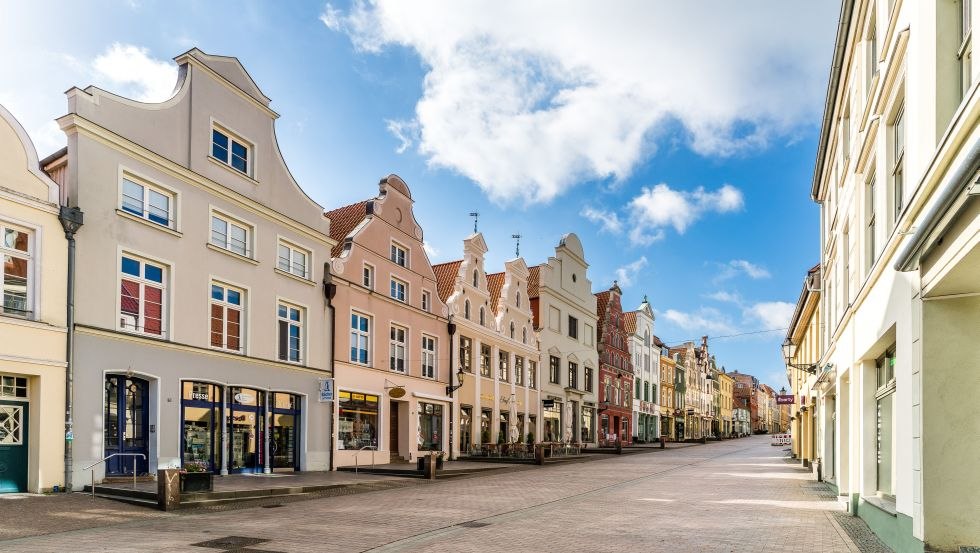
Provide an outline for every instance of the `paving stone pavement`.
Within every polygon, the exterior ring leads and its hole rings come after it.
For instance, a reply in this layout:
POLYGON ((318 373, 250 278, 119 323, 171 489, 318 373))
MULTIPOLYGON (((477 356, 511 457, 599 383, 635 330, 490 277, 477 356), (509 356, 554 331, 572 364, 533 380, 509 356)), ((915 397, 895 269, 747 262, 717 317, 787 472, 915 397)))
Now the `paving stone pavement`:
POLYGON ((35 552, 158 551, 200 553, 220 551, 265 552, 358 552, 367 551, 482 552, 651 551, 688 552, 855 552, 860 550, 833 516, 843 506, 816 488, 808 471, 783 461, 787 453, 769 445, 768 437, 762 436, 643 454, 603 457, 599 460, 455 480, 429 482, 376 492, 287 503, 280 507, 194 513, 0 542, 0 551, 35 552), (251 545, 215 549, 194 545, 231 536, 250 538, 251 545))

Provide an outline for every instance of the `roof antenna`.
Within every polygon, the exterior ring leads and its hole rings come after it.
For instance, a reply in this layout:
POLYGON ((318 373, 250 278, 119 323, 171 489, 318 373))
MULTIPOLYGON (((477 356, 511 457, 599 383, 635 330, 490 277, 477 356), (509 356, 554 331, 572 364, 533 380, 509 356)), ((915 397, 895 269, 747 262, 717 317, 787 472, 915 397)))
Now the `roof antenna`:
POLYGON ((478 231, 478 224, 479 212, 470 212, 469 215, 470 216, 474 218, 474 224, 473 231, 475 235, 478 231))
POLYGON ((513 233, 512 238, 516 240, 516 248, 515 257, 520 257, 520 240, 522 236, 521 234, 514 234, 513 233))

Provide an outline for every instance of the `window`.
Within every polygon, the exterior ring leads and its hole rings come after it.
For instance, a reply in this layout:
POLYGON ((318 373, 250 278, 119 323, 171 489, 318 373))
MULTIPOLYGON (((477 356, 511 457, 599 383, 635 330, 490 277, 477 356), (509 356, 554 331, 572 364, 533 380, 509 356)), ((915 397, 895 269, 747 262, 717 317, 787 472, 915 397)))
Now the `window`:
POLYGON ((467 298, 464 303, 464 318, 468 320, 470 319, 470 302, 467 298))
POLYGON ((238 352, 243 352, 242 334, 244 295, 244 291, 219 283, 211 283, 211 292, 210 309, 211 313, 210 342, 211 347, 238 352))
POLYGON ((212 214, 211 219, 211 244, 218 247, 246 257, 252 257, 252 253, 250 247, 250 231, 249 227, 223 215, 217 214, 212 214))
POLYGON ((477 269, 473 269, 472 285, 473 287, 478 288, 478 278, 479 274, 477 269))
POLYGON ((19 398, 28 398, 28 378, 9 375, 0 375, 0 397, 19 398))
POLYGON ((876 235, 877 231, 876 220, 876 208, 875 204, 876 198, 876 179, 874 174, 872 174, 866 185, 866 213, 867 223, 866 227, 867 259, 866 268, 869 272, 878 256, 876 235))
POLYGON ((841 135, 841 149, 842 157, 845 161, 849 158, 850 152, 850 119, 849 100, 843 101, 844 111, 839 121, 839 127, 841 135))
POLYGON ((472 373, 472 348, 473 346, 472 339, 461 335, 460 338, 460 347, 459 351, 460 365, 461 370, 472 373))
POLYGON ((393 277, 390 281, 390 297, 404 303, 406 300, 406 292, 407 284, 393 277))
POLYGON ((423 291, 421 298, 421 306, 422 310, 427 312, 431 312, 431 293, 427 291, 423 291))
POLYGON ((485 315, 485 308, 481 306, 480 310, 479 319, 479 324, 483 326, 487 325, 486 324, 485 315))
POLYGON ((549 328, 555 331, 560 332, 560 323, 561 317, 560 310, 553 306, 549 306, 549 328))
POLYGON ((524 358, 519 356, 515 356, 514 363, 514 372, 515 384, 519 386, 524 386, 524 358))
POLYGON ((338 392, 338 418, 340 422, 338 434, 338 449, 356 450, 366 446, 378 447, 378 431, 379 397, 375 395, 357 393, 342 390, 338 392))
MULTIPOLYGON (((876 19, 873 14, 868 25, 866 41, 867 41, 867 52, 868 58, 866 61, 866 85, 869 92, 872 81, 878 76, 878 49, 876 25, 876 19)), ((871 13, 874 14, 874 5, 870 9, 871 13)))
POLYGON ((162 189, 148 184, 138 183, 124 176, 122 186, 121 210, 138 217, 168 228, 173 228, 172 208, 174 195, 162 189))
POLYGON ((523 344, 527 344, 527 329, 525 326, 522 330, 522 342, 523 344))
POLYGON ((502 350, 498 352, 498 379, 503 382, 509 382, 509 353, 502 350))
POLYGON ((363 286, 369 289, 374 289, 374 267, 365 263, 362 270, 362 282, 363 286))
POLYGON ((125 254, 121 258, 120 305, 120 329, 159 336, 164 334, 165 277, 166 270, 164 266, 125 254))
POLYGON ((298 363, 302 362, 302 332, 304 321, 302 308, 281 302, 278 305, 278 345, 279 349, 278 356, 280 360, 298 363))
POLYGON ((592 346, 593 344, 594 329, 593 329, 592 325, 586 323, 584 326, 585 328, 585 345, 592 346))
POLYGON ((515 325, 513 321, 511 321, 509 326, 510 338, 513 340, 515 337, 515 325))
POLYGON ((876 447, 877 453, 876 490, 879 495, 894 496, 893 478, 894 440, 894 398, 896 389, 895 378, 895 369, 896 358, 893 345, 884 355, 876 360, 875 364, 877 388, 875 392, 876 408, 876 447))
POLYGON ((528 387, 533 388, 531 389, 537 388, 536 382, 537 380, 537 369, 536 362, 532 360, 528 360, 528 374, 527 381, 528 387))
POLYGON ((250 148, 244 141, 228 132, 223 129, 214 128, 212 131, 212 157, 244 174, 249 175, 250 168, 249 166, 250 148))
POLYGON ((277 269, 300 277, 306 279, 310 278, 309 266, 310 254, 308 251, 286 242, 280 241, 278 245, 278 256, 277 269))
POLYGON ((553 356, 549 356, 549 382, 555 384, 560 384, 560 358, 553 356))
POLYGON ((635 393, 635 399, 640 401, 641 397, 641 380, 640 378, 636 378, 634 387, 635 393))
POLYGON ((594 391, 594 371, 592 367, 586 366, 584 369, 584 379, 585 391, 590 392, 594 391))
POLYGON ((395 243, 392 243, 390 247, 390 259, 398 265, 403 267, 407 267, 407 249, 395 243))
POLYGON ((407 329, 393 325, 390 328, 389 355, 389 362, 390 370, 403 373, 406 373, 406 343, 407 329))
POLYGON ((355 312, 351 314, 350 345, 350 361, 362 364, 369 364, 370 356, 369 352, 370 336, 370 321, 368 316, 355 312))
POLYGON ((0 253, 3 263, 0 269, 0 312, 9 315, 28 317, 33 315, 33 302, 31 280, 34 268, 32 256, 33 252, 33 242, 31 233, 0 223, 0 253))
POLYGON ((436 339, 432 337, 423 335, 422 338, 421 348, 422 354, 421 359, 422 377, 427 378, 436 378, 436 339))
POLYGON ((972 0, 960 0, 960 42, 957 53, 960 69, 961 99, 965 96, 972 83, 972 46, 971 42, 972 20, 972 0))
POLYGON ((892 125, 893 153, 892 177, 893 213, 893 224, 897 224, 903 210, 904 190, 904 160, 905 140, 904 117, 904 106, 899 108, 898 113, 892 125))
POLYGON ((481 376, 489 378, 492 377, 491 366, 491 347, 486 344, 481 344, 480 353, 480 372, 481 376))
POLYGON ((568 362, 568 388, 578 389, 578 365, 573 362, 568 362))
POLYGON ((519 308, 521 307, 521 293, 519 292, 517 292, 516 297, 516 307, 519 308))
POLYGON ((577 318, 570 315, 568 317, 568 335, 570 338, 577 339, 578 337, 578 323, 577 318))

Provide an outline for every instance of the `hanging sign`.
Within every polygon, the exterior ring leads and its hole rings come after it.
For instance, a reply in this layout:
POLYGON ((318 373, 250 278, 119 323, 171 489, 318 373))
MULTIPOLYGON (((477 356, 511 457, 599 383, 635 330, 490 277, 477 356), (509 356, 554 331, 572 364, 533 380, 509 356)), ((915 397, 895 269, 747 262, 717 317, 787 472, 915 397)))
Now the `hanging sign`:
POLYGON ((332 402, 334 399, 334 378, 329 378, 327 379, 320 379, 319 398, 319 402, 332 402))
POLYGON ((795 395, 776 395, 776 403, 780 405, 787 404, 795 404, 795 395))

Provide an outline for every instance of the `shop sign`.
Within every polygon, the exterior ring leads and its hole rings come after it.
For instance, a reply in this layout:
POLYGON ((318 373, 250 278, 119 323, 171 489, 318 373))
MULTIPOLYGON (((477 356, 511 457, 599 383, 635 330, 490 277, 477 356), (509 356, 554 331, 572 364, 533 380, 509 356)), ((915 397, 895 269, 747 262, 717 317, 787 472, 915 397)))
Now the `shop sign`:
POLYGON ((334 378, 320 379, 319 398, 319 402, 332 402, 334 399, 334 378))
POLYGON ((795 395, 776 395, 776 403, 781 405, 784 404, 795 404, 795 395))
POLYGON ((209 401, 209 393, 193 392, 191 394, 191 399, 194 400, 209 401))
POLYGON ((251 403, 254 399, 252 395, 244 392, 240 392, 235 394, 234 398, 236 402, 244 404, 247 403, 251 403))

